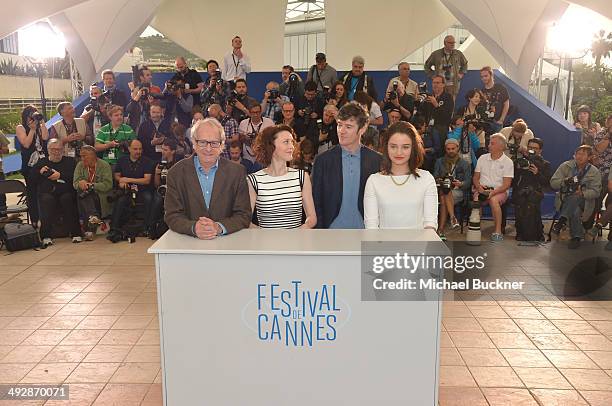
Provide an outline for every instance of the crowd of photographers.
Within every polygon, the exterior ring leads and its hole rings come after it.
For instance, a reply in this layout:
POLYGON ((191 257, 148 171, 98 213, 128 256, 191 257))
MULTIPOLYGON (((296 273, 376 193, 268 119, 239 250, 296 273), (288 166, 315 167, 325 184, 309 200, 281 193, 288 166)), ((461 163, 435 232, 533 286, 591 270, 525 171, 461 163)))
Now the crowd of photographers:
POLYGON ((17 136, 22 147, 22 172, 26 180, 31 219, 34 224, 41 222, 40 232, 44 246, 52 244, 54 223, 61 217, 65 228, 75 242, 92 239, 99 227, 105 226, 104 219, 110 219, 109 241, 115 242, 132 237, 125 224, 137 213, 141 216, 145 235, 156 238, 167 229, 163 221, 163 205, 167 172, 174 163, 194 153, 189 129, 198 121, 208 117, 215 118, 223 127, 227 140, 220 156, 243 165, 250 174, 263 168, 252 148, 256 135, 278 123, 293 128, 298 146, 293 166, 310 172, 315 157, 338 144, 336 118, 339 108, 350 102, 358 102, 369 114, 369 125, 361 144, 378 151, 386 130, 383 126, 385 114, 389 125, 402 121, 411 122, 421 137, 426 156, 422 167, 435 175, 439 192, 438 234, 444 239, 447 222, 452 229, 460 226, 455 210, 472 201, 490 205, 495 225, 492 241, 503 241, 503 216, 507 203, 515 205, 517 240, 542 241, 544 235, 540 209, 545 191, 557 190, 557 207, 560 217, 552 230, 557 233, 569 226, 572 247, 578 247, 586 232, 596 235, 607 224, 611 207, 600 217, 596 216, 611 185, 609 177, 612 154, 612 120, 609 116, 605 128, 593 128, 588 107, 579 109, 576 126, 583 130, 582 144, 572 158, 554 171, 543 156, 544 145, 520 118, 506 126, 510 107, 509 91, 496 81, 490 67, 480 69, 482 88, 468 90, 463 104, 457 97, 462 79, 467 70, 467 59, 455 46, 455 38, 446 36, 443 49, 434 51, 424 65, 431 84, 431 91, 425 82, 419 84, 410 78, 410 65, 404 62, 398 65, 398 76, 391 79, 380 98, 371 76, 364 70, 365 60, 359 56, 353 57, 351 70, 341 77, 327 62, 325 54, 318 53, 304 83, 289 65, 282 67, 280 83, 268 82, 260 101, 249 94, 246 76, 251 70, 250 60, 242 50, 242 38, 232 38, 232 51, 224 56, 222 67, 215 60, 208 60, 206 81, 181 58, 176 58, 176 73, 162 89, 152 84, 153 74, 147 66, 134 66, 129 96, 116 86, 114 73, 108 69, 102 73, 102 83, 90 86, 91 101, 78 118, 71 103, 63 102, 56 107, 62 119, 47 129, 41 115, 32 105, 24 108, 17 136))

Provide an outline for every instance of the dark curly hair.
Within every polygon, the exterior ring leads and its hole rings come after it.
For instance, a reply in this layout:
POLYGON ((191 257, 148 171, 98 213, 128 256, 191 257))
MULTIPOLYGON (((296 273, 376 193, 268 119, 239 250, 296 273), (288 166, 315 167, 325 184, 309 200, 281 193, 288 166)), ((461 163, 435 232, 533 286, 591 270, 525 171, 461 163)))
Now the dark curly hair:
POLYGON ((260 132, 255 139, 253 147, 257 161, 265 167, 269 166, 272 161, 272 157, 275 149, 274 142, 280 132, 287 131, 291 134, 294 140, 294 144, 297 137, 293 129, 286 125, 282 124, 269 127, 260 132))
POLYGON ((412 146, 408 163, 410 174, 412 174, 418 178, 417 169, 421 166, 424 161, 424 155, 425 155, 422 138, 412 124, 401 121, 392 125, 388 128, 382 141, 382 151, 381 172, 386 175, 390 175, 392 163, 389 156, 388 147, 389 140, 395 133, 406 134, 412 140, 412 146))

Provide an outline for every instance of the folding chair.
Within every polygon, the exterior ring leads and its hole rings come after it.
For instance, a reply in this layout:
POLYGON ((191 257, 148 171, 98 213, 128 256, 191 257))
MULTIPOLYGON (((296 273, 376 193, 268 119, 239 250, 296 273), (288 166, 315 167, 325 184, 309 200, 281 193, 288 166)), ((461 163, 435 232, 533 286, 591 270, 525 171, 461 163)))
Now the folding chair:
POLYGON ((18 180, 0 180, 0 194, 19 194, 17 204, 13 205, 7 205, 6 210, 0 211, 0 217, 5 216, 12 214, 17 214, 26 213, 28 223, 30 219, 29 217, 28 208, 27 193, 25 184, 18 180))

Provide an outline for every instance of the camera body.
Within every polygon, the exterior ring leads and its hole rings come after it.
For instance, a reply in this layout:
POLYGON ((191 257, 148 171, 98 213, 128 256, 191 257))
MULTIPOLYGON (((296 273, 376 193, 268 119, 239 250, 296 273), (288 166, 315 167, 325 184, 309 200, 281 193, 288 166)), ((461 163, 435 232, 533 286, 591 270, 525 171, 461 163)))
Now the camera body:
POLYGON ((490 192, 495 188, 491 187, 484 187, 484 192, 478 194, 478 201, 480 202, 484 202, 489 199, 490 192))
POLYGON ((241 101, 242 97, 242 96, 238 94, 235 90, 232 90, 229 94, 227 98, 227 103, 232 106, 235 106, 238 101, 241 101))
POLYGON ((88 184, 87 188, 83 190, 82 190, 78 193, 78 197, 82 199, 93 193, 95 190, 94 185, 92 184, 88 184))
POLYGON ((280 98, 280 93, 278 89, 272 89, 270 90, 269 91, 269 100, 271 101, 275 101, 279 96, 280 98))
POLYGON ((572 176, 564 179, 563 183, 563 187, 562 190, 563 194, 573 194, 577 192, 581 186, 579 180, 577 176, 572 176))
POLYGON ((447 63, 442 65, 442 69, 445 80, 448 81, 452 79, 452 69, 453 65, 447 63))
POLYGON ((521 169, 528 169, 530 165, 537 165, 542 162, 543 159, 532 150, 528 150, 528 152, 527 156, 521 156, 517 158, 516 163, 517 167, 521 169))
POLYGON ((48 178, 53 175, 54 171, 53 169, 49 168, 48 168, 40 174, 46 178, 48 178))
POLYGON ((44 122, 44 117, 41 112, 36 111, 32 113, 31 112, 30 118, 38 124, 42 122, 44 122))
POLYGON ((394 100, 398 98, 398 82, 396 81, 394 81, 392 85, 392 89, 389 93, 388 99, 390 100, 394 100))
POLYGON ((452 190, 453 186, 452 184, 454 180, 455 180, 453 176, 449 175, 440 178, 436 178, 436 186, 441 190, 443 194, 447 194, 452 190))

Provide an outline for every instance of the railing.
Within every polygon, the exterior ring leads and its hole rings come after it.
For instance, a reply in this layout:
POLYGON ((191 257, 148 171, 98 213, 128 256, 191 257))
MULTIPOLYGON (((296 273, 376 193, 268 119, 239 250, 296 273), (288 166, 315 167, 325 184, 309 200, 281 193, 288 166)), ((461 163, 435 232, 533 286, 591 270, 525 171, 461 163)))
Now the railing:
MULTIPOLYGON (((0 99, 0 114, 5 113, 16 111, 21 111, 26 105, 32 104, 40 110, 41 108, 41 103, 40 98, 21 98, 17 99, 0 99)), ((54 111, 57 104, 62 101, 66 101, 62 98, 47 98, 47 111, 54 111)))

